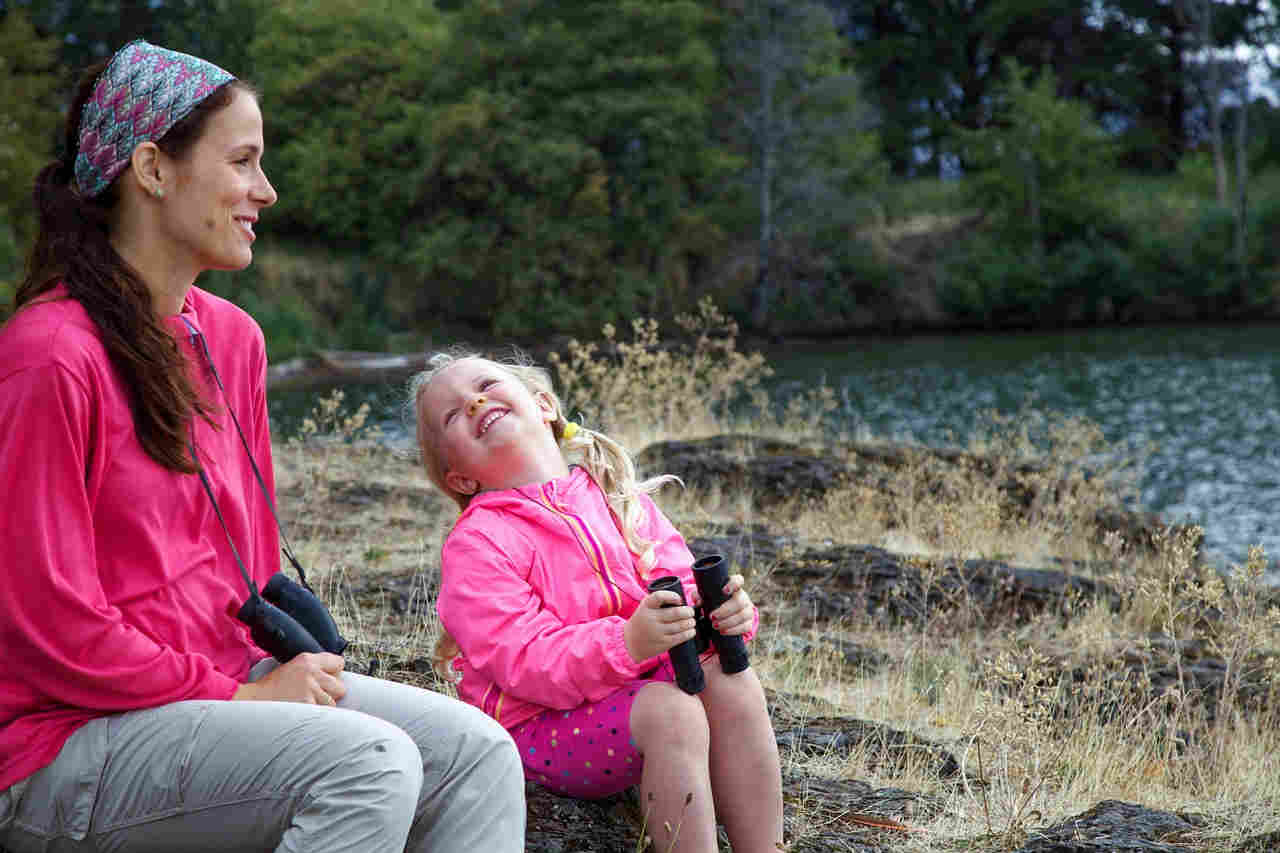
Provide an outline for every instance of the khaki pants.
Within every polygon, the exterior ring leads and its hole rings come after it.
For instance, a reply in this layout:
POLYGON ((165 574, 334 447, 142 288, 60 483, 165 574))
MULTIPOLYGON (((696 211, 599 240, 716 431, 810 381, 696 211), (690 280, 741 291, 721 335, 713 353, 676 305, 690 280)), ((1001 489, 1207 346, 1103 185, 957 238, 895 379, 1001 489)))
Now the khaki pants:
MULTIPOLYGON (((524 849, 525 810, 522 766, 509 734, 479 710, 438 693, 344 672, 348 693, 336 708, 279 702, 188 701, 100 718, 82 727, 70 738, 53 763, 0 794, 0 844, 13 853, 94 853, 112 851, 171 853, 273 851, 377 853, 472 851, 515 853, 524 849)), ((250 679, 261 678, 276 665, 271 659, 255 667, 250 679)))

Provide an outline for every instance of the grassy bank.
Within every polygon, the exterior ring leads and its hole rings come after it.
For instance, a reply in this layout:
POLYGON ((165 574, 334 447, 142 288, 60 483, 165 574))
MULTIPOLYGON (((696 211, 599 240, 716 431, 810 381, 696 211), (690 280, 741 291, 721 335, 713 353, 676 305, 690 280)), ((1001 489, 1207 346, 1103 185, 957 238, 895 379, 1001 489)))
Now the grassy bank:
MULTIPOLYGON (((1007 621, 960 597, 911 623, 892 623, 872 614, 821 620, 764 560, 742 566, 763 617, 752 656, 762 680, 793 717, 832 716, 877 721, 949 744, 964 768, 960 781, 939 779, 926 764, 887 771, 870 753, 783 754, 784 770, 814 779, 857 779, 941 797, 942 813, 907 821, 919 830, 892 842, 901 850, 1012 850, 1030 829, 1077 814, 1108 798, 1205 816, 1203 828, 1175 841, 1192 850, 1230 850, 1245 837, 1280 828, 1280 711, 1277 706, 1280 611, 1261 582, 1262 554, 1240 567, 1204 566, 1196 556, 1193 531, 1161 537, 1152 548, 1090 534, 1094 513, 1126 488, 1127 465, 1095 466, 1105 449, 1091 424, 1050 413, 995 421, 970 450, 996 464, 986 471, 906 465, 891 482, 854 482, 813 501, 763 507, 747 492, 728 493, 711 483, 664 491, 659 501, 687 537, 713 536, 755 524, 805 543, 878 545, 905 556, 929 578, 944 558, 995 558, 1026 566, 1065 565, 1120 592, 1110 604, 1082 601, 1024 622, 1007 621), (1212 697, 1197 690, 1189 670, 1209 653, 1226 665, 1222 689, 1212 697), (1041 502, 1017 517, 1004 510, 999 486, 1016 475, 1041 502), (872 649, 890 663, 875 667, 842 650, 872 649), (1149 686, 1160 673, 1172 678, 1172 688, 1156 692, 1149 686)), ((411 454, 368 439, 361 415, 332 398, 317 402, 315 428, 298 437, 276 436, 278 476, 296 550, 317 576, 353 648, 350 664, 448 692, 427 665, 438 629, 433 608, 440 544, 456 511, 432 490, 411 454)), ((839 457, 843 438, 822 432, 823 388, 788 411, 730 409, 727 402, 760 397, 764 362, 736 350, 730 324, 715 335, 693 333, 687 346, 655 350, 643 336, 659 330, 642 325, 638 337, 615 333, 608 360, 588 344, 562 354, 556 375, 567 399, 634 449, 656 440, 736 431, 787 438, 839 457), (689 377, 697 377, 702 396, 688 394, 689 377)), ((818 797, 787 802, 788 840, 819 839, 832 819, 818 797)), ((688 318, 694 329, 718 322, 715 313, 688 318)))

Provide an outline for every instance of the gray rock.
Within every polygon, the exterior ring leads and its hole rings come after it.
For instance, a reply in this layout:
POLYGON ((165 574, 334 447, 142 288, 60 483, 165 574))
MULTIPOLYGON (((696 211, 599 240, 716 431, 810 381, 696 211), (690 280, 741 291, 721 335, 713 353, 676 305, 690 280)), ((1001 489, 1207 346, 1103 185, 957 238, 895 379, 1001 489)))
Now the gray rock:
POLYGON ((894 623, 918 624, 942 610, 963 607, 989 621, 1010 620, 1018 624, 1046 611, 1060 611, 1065 618, 1082 600, 1100 598, 1119 604, 1119 595, 1103 583, 1054 569, 1018 568, 996 560, 941 561, 912 559, 869 545, 839 545, 806 549, 797 555, 780 557, 774 565, 773 579, 796 588, 802 601, 811 606, 811 618, 821 621, 836 620, 859 610, 894 623))
POLYGON ((1027 841, 1014 853, 1141 853, 1186 853, 1187 847, 1178 839, 1206 826, 1205 820, 1198 815, 1169 813, 1115 800, 1105 800, 1076 817, 1043 829, 1029 831, 1027 841))
MULTIPOLYGON (((723 492, 748 491, 761 508, 821 498, 831 491, 855 482, 870 487, 890 503, 899 499, 894 475, 907 466, 917 467, 916 487, 935 495, 948 489, 944 473, 996 480, 1008 513, 1027 518, 1073 497, 1074 484, 1065 480, 1044 482, 1044 469, 1033 462, 1008 463, 960 450, 901 444, 846 443, 829 451, 761 436, 719 435, 697 440, 656 442, 644 448, 636 457, 637 467, 647 476, 663 473, 676 474, 690 487, 718 488, 723 492)), ((1100 508, 1095 514, 1090 536, 1100 543, 1111 533, 1119 533, 1130 547, 1149 551, 1162 531, 1181 528, 1167 525, 1158 516, 1117 505, 1100 508)))

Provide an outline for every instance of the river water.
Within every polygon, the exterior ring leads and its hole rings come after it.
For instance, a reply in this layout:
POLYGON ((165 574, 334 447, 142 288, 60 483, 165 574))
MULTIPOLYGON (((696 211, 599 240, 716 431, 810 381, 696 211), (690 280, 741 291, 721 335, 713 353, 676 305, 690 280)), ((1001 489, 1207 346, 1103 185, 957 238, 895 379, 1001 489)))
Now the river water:
POLYGON ((1224 562, 1243 562, 1250 544, 1261 544, 1274 561, 1280 550, 1280 390, 1280 329, 1273 327, 1192 327, 1188 326, 991 335, 941 335, 789 348, 773 360, 782 389, 822 376, 841 393, 842 418, 873 436, 931 444, 963 444, 984 422, 985 409, 1014 414, 1025 407, 1086 417, 1100 426, 1107 442, 1115 447, 1146 448, 1137 482, 1137 504, 1171 521, 1195 522, 1204 528, 1206 550, 1224 562))
MULTIPOLYGON (((1027 408, 1088 418, 1100 427, 1108 443, 1116 447, 1147 449, 1137 477, 1136 504, 1169 520, 1198 523, 1205 529, 1207 551, 1224 564, 1244 561, 1249 545, 1262 544, 1274 562, 1280 548, 1280 426, 1280 327, 1134 327, 1132 328, 1021 334, 956 334, 798 344, 766 351, 778 397, 823 380, 840 395, 839 428, 856 435, 937 445, 963 445, 986 421, 984 411, 1016 413, 1027 408)), ((396 407, 403 401, 398 387, 349 388, 350 402, 372 401, 388 430, 403 429, 396 407)), ((272 422, 285 435, 317 391, 273 394, 272 422)))

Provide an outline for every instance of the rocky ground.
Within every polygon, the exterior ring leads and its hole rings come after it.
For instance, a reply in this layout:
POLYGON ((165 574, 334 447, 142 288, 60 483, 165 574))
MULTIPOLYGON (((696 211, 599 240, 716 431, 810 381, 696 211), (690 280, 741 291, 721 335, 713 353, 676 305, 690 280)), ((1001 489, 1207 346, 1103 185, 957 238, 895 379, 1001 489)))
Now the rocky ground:
MULTIPOLYGON (((881 851, 935 849, 1063 853, 1202 850, 1206 816, 1149 809, 1141 803, 1104 800, 1064 820, 1044 821, 1035 812, 1005 831, 931 848, 926 839, 932 822, 947 809, 946 792, 959 788, 979 789, 988 783, 974 768, 963 769, 954 744, 852 716, 771 690, 770 705, 779 746, 786 755, 816 754, 835 760, 855 749, 879 779, 890 778, 899 763, 910 761, 918 773, 922 761, 932 782, 927 793, 788 769, 784 781, 790 851, 881 851), (806 830, 792 832, 802 810, 806 830)), ((1066 622, 1086 599, 1122 607, 1125 593, 1104 582, 1098 568, 1064 560, 1033 568, 994 560, 924 559, 867 545, 806 541, 792 532, 765 524, 726 526, 689 539, 694 553, 723 553, 734 566, 769 566, 770 601, 788 601, 786 612, 765 613, 768 618, 817 627, 861 621, 887 626, 912 625, 958 607, 997 630, 1049 615, 1066 622)), ((355 612, 380 612, 385 631, 395 634, 430 616, 433 548, 402 544, 434 501, 425 485, 393 475, 382 480, 332 478, 319 499, 296 471, 285 491, 296 507, 323 500, 309 510, 311 518, 346 519, 319 523, 294 512, 300 535, 402 543, 362 552, 369 570, 348 576, 343 594, 355 612)), ((846 448, 838 457, 781 442, 721 437, 651 446, 639 459, 642 468, 678 473, 690 487, 717 483, 721 489, 749 488, 760 505, 785 504, 799 496, 818 497, 851 481, 889 487, 891 472, 919 450, 876 446, 846 448)), ((644 814, 633 792, 595 803, 566 799, 529 785, 529 852, 635 851, 644 814)), ((1158 637, 1134 644, 1121 659, 1117 689, 1156 697, 1189 678, 1208 709, 1214 707, 1227 667, 1207 649, 1184 649, 1182 676, 1164 666, 1158 637)), ((356 668, 438 689, 425 649, 356 641, 349 663, 356 668)), ((891 652, 783 629, 757 642, 790 644, 801 655, 822 644, 864 672, 899 666, 891 652)), ((1093 513, 1096 537, 1120 530, 1131 547, 1147 547, 1164 529, 1159 519, 1112 506, 1093 513)), ((1009 508, 1029 512, 1045 498, 1014 477, 1003 488, 1009 508)), ((1234 853, 1280 849, 1280 832, 1261 833, 1229 848, 1234 853)), ((1049 661, 1068 682, 1087 678, 1082 662, 1065 655, 1049 661)), ((939 465, 961 465, 982 474, 982 462, 966 455, 931 452, 939 465)), ((1262 686, 1245 680, 1239 699, 1243 707, 1261 696, 1262 686)), ((449 511, 433 508, 444 525, 449 511)), ((1065 704, 1054 713, 1072 714, 1065 704)))

